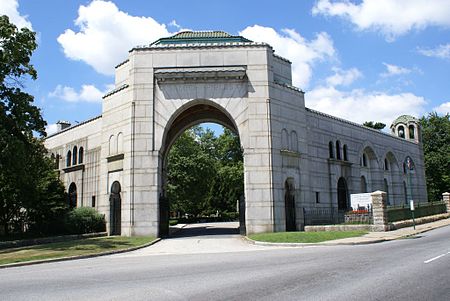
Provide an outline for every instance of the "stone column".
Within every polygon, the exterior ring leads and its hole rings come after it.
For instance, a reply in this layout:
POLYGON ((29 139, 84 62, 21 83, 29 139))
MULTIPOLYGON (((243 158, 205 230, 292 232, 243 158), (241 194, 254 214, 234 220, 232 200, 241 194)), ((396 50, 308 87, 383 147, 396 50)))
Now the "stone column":
POLYGON ((446 192, 442 194, 444 203, 445 203, 447 208, 447 212, 450 213, 450 193, 448 192, 446 192))
POLYGON ((387 196, 386 192, 380 191, 376 191, 371 194, 373 214, 373 231, 388 231, 389 229, 388 225, 387 206, 387 196))

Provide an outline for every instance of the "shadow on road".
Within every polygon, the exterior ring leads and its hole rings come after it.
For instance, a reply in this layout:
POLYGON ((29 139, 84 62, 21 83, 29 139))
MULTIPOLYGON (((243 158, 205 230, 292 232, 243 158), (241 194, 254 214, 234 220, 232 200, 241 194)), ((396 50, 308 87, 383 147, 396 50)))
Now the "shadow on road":
POLYGON ((200 224, 189 224, 185 226, 185 227, 175 231, 169 236, 167 238, 193 237, 200 236, 207 236, 230 235, 235 235, 239 234, 239 228, 238 224, 234 226, 234 223, 202 223, 200 224))

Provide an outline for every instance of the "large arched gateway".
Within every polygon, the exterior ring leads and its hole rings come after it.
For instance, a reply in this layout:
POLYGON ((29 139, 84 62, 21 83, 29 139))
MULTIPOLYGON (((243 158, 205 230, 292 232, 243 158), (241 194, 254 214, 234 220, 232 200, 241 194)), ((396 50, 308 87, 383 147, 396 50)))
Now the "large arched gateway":
MULTIPOLYGON (((169 200, 166 195, 167 168, 168 164, 168 154, 171 147, 179 135, 189 128, 200 123, 211 122, 217 123, 229 129, 239 136, 239 130, 228 112, 213 101, 201 99, 196 99, 189 102, 185 105, 181 107, 176 111, 166 127, 163 137, 163 141, 161 149, 161 163, 160 161, 161 170, 159 174, 161 186, 161 191, 159 201, 160 218, 159 225, 159 235, 167 235, 169 232, 169 200)), ((243 195, 239 201, 239 210, 244 210, 241 214, 240 224, 241 234, 245 234, 245 198, 243 195)))
MULTIPOLYGON (((418 126, 414 136, 397 137, 377 131, 306 108, 302 90, 292 86, 291 62, 275 54, 272 46, 222 32, 192 32, 186 31, 131 50, 128 59, 116 66, 115 88, 104 96, 101 116, 72 126, 66 121, 58 122, 58 132, 47 138, 46 145, 54 156, 66 164, 58 164, 61 177, 67 188, 72 182, 77 184, 77 206, 93 206, 107 217, 109 232, 124 235, 163 235, 167 230, 167 201, 165 195, 165 173, 167 165, 167 154, 178 135, 194 124, 213 121, 229 128, 239 135, 244 159, 244 195, 241 202, 242 229, 246 229, 246 233, 301 230, 304 224, 303 209, 313 209, 320 213, 344 207, 342 187, 336 187, 336 180, 342 177, 346 179, 347 194, 360 192, 362 175, 369 191, 383 189, 383 177, 389 178, 389 184, 399 197, 392 200, 393 204, 405 202, 401 189, 405 177, 388 175, 381 164, 371 164, 385 158, 376 158, 374 154, 386 154, 388 150, 397 158, 410 157, 415 163, 414 178, 409 187, 417 201, 427 201, 418 126), (83 150, 83 160, 70 160, 77 150, 83 150), (120 216, 118 206, 111 206, 111 199, 117 200, 120 195, 120 216), (113 183, 120 183, 120 194, 111 190, 113 183), (366 152, 367 145, 371 145, 371 152, 366 152)), ((404 117, 399 122, 408 119, 408 124, 415 124, 414 119, 404 117)))

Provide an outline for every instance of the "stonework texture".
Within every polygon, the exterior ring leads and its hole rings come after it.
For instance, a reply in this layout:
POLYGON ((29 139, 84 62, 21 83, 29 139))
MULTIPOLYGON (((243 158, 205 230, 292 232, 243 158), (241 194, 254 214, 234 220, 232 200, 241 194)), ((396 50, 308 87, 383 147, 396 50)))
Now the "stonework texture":
MULTIPOLYGON (((61 179, 67 187, 76 184, 76 206, 93 206, 106 216, 109 232, 114 218, 111 199, 113 182, 120 182, 120 234, 125 235, 161 235, 164 205, 166 164, 167 153, 179 134, 191 126, 203 122, 216 122, 238 132, 244 153, 245 221, 247 233, 282 231, 286 230, 287 216, 293 216, 297 231, 304 226, 303 208, 321 208, 329 210, 349 210, 349 194, 382 190, 388 193, 373 196, 374 201, 389 204, 402 204, 412 198, 417 202, 427 202, 422 146, 420 140, 420 128, 416 128, 414 139, 396 137, 396 132, 388 134, 306 108, 303 92, 292 86, 291 62, 274 54, 270 45, 251 42, 204 43, 153 45, 130 50, 128 59, 116 67, 115 89, 104 96, 102 115, 63 130, 47 138, 45 143, 51 154, 58 155, 61 179), (69 151, 73 152, 75 146, 84 150, 83 162, 68 160, 69 151), (286 207, 286 182, 291 183, 289 195, 294 209, 286 207), (409 157, 414 169, 405 169, 405 161, 409 157), (294 215, 287 210, 296 210, 294 215)), ((381 212, 377 218, 384 222, 381 212)))

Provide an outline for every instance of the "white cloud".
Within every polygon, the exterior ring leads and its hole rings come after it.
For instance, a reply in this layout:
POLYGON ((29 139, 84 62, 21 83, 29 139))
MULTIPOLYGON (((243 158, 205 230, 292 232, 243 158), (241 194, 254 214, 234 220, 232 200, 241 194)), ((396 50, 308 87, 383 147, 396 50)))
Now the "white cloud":
POLYGON ((427 101, 422 97, 409 93, 389 94, 385 92, 371 91, 367 91, 360 89, 356 89, 348 92, 338 90, 334 87, 316 87, 305 95, 306 106, 313 109, 335 116, 356 122, 361 123, 372 120, 372 121, 383 122, 389 126, 395 118, 403 114, 409 114, 415 116, 421 116, 424 112, 424 107, 427 101))
POLYGON ((425 49, 419 48, 418 51, 421 54, 430 57, 434 57, 444 59, 450 59, 450 42, 449 44, 441 45, 433 49, 425 49))
POLYGON ((326 78, 326 81, 329 86, 333 86, 333 87, 341 85, 343 86, 347 86, 351 84, 356 80, 362 77, 362 73, 356 68, 352 68, 347 70, 343 70, 335 67, 331 69, 335 72, 334 75, 330 76, 326 78))
POLYGON ((83 61, 91 66, 98 72, 107 75, 114 75, 114 66, 127 57, 128 50, 138 45, 148 44, 164 36, 170 35, 165 25, 159 23, 150 17, 135 17, 119 10, 113 2, 96 0, 86 6, 80 5, 78 12, 78 17, 75 21, 75 25, 79 28, 78 32, 68 29, 56 39, 61 45, 66 56, 71 59, 83 61))
POLYGON ((273 47, 277 54, 282 56, 292 61, 293 80, 293 84, 302 88, 306 88, 311 78, 313 63, 334 57, 335 53, 333 42, 329 35, 325 32, 317 33, 315 39, 309 41, 304 38, 294 30, 290 29, 283 29, 281 34, 272 28, 255 25, 244 29, 239 34, 251 40, 258 42, 265 42, 269 44, 273 47))
POLYGON ((438 113, 445 115, 446 114, 450 114, 450 101, 441 104, 433 109, 435 111, 438 113))
POLYGON ((18 0, 1 0, 0 3, 0 15, 7 15, 9 18, 11 23, 15 24, 18 28, 22 28, 25 27, 31 30, 32 30, 32 26, 31 22, 27 19, 27 16, 22 16, 18 11, 18 9, 19 5, 18 0))
POLYGON ((46 132, 48 136, 53 134, 57 132, 57 124, 55 123, 53 124, 48 124, 45 129, 46 132))
POLYGON ((360 3, 356 4, 346 0, 342 1, 319 0, 312 10, 313 15, 337 16, 348 20, 354 24, 359 30, 370 30, 379 31, 385 36, 388 41, 392 41, 397 37, 415 29, 423 29, 429 26, 433 26, 450 27, 450 0, 435 0, 431 2, 427 0, 364 0, 360 3))
POLYGON ((49 97, 58 98, 70 102, 99 102, 102 100, 102 96, 112 87, 108 85, 104 92, 100 90, 93 85, 82 85, 81 90, 77 92, 74 88, 66 86, 58 85, 57 86, 54 91, 49 93, 49 97))
POLYGON ((381 77, 387 77, 394 76, 411 73, 411 69, 406 68, 395 65, 384 63, 382 64, 385 65, 386 69, 386 72, 380 74, 381 77))

